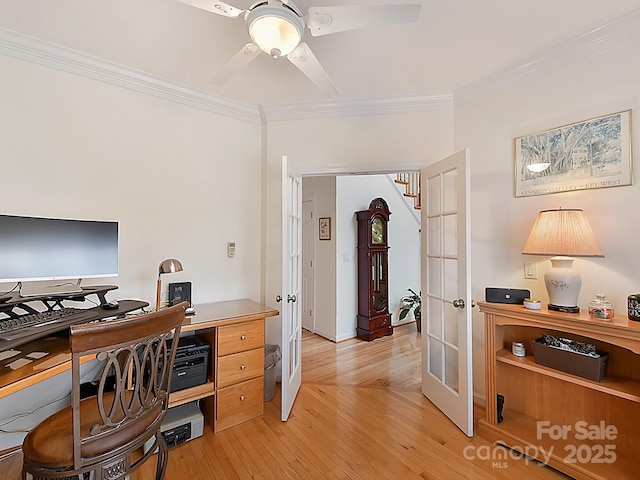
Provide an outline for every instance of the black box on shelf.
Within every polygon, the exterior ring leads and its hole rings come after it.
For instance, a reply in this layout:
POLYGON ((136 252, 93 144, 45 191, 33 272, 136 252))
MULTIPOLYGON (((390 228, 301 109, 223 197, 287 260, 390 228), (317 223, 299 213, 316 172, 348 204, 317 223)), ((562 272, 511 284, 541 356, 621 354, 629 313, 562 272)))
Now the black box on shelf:
POLYGON ((492 303, 517 304, 523 304, 525 298, 529 298, 531 295, 529 290, 525 289, 497 288, 499 287, 485 287, 485 301, 492 303))
POLYGON ((599 351, 595 351, 600 357, 594 357, 557 348, 544 345, 540 338, 532 341, 534 357, 537 364, 545 366, 591 380, 600 382, 606 376, 609 356, 607 352, 599 351))

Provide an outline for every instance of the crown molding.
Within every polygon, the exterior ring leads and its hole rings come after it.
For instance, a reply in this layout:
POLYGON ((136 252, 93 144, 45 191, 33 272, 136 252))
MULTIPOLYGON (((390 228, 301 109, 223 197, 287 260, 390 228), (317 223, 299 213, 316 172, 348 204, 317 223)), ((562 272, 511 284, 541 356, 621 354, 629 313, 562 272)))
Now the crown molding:
POLYGON ((400 113, 419 112, 449 108, 453 108, 453 96, 449 94, 441 95, 409 95, 349 100, 324 100, 264 107, 264 115, 262 119, 257 107, 216 96, 193 88, 156 77, 144 72, 0 27, 0 53, 16 58, 96 80, 167 100, 258 125, 263 121, 278 121, 400 113))
POLYGON ((535 77, 579 61, 607 53, 616 50, 627 48, 627 44, 640 36, 640 9, 636 9, 627 14, 577 36, 548 48, 475 81, 454 91, 455 104, 458 105, 470 102, 475 98, 496 92, 516 84, 523 80, 535 77))
POLYGON ((226 99, 176 83, 152 76, 147 73, 118 64, 3 28, 0 28, 0 53, 16 58, 96 80, 174 102, 254 124, 260 126, 260 118, 256 107, 226 99))
POLYGON ((280 105, 264 106, 262 119, 257 107, 217 96, 183 85, 162 79, 137 70, 0 27, 0 53, 34 63, 50 67, 135 91, 257 125, 264 121, 268 122, 390 114, 401 114, 439 110, 453 108, 453 104, 464 104, 479 96, 490 94, 513 85, 525 79, 532 78, 574 62, 622 48, 630 41, 640 36, 640 8, 571 39, 548 48, 456 90, 451 94, 411 94, 373 98, 321 100, 280 105))
POLYGON ((429 95, 425 94, 387 96, 376 98, 369 98, 338 100, 324 100, 269 106, 263 107, 265 117, 268 122, 344 117, 390 114, 399 114, 439 110, 453 108, 453 95, 447 94, 429 95))

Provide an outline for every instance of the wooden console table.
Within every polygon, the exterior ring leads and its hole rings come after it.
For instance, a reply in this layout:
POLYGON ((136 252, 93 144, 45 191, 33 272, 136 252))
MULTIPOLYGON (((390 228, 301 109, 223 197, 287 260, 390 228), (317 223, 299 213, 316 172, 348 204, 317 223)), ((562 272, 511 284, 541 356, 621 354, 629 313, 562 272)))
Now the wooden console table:
POLYGON ((638 479, 636 458, 640 445, 640 431, 636 420, 640 417, 640 324, 620 315, 609 321, 590 318, 586 312, 575 314, 529 310, 520 305, 508 305, 480 302, 479 307, 485 318, 486 418, 479 419, 479 434, 489 440, 518 450, 578 479, 638 479), (536 364, 530 342, 544 333, 594 344, 598 349, 609 353, 608 374, 600 383, 536 364), (514 341, 525 342, 526 357, 518 357, 512 354, 511 346, 514 341), (497 423, 497 394, 504 395, 503 422, 497 423))
MULTIPOLYGON (((206 422, 216 432, 263 414, 264 336, 264 319, 280 314, 277 310, 247 299, 196 305, 196 315, 186 316, 181 332, 195 332, 211 345, 211 353, 207 383, 170 394, 170 407, 204 398, 202 407, 206 422)), ((70 356, 68 338, 58 336, 39 339, 17 347, 21 354, 0 361, 0 399, 10 395, 70 369, 70 356), (29 363, 14 369, 6 367, 21 358, 28 359, 29 363), (35 352, 47 352, 40 358, 30 358, 40 356, 35 352)))

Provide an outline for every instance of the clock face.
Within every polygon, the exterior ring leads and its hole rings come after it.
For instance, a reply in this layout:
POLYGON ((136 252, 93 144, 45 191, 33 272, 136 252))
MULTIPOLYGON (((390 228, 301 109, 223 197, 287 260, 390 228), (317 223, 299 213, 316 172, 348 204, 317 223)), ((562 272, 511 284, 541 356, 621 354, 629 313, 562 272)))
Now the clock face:
POLYGON ((380 217, 377 216, 372 219, 371 224, 372 234, 371 238, 373 244, 384 244, 384 228, 382 220, 380 217))

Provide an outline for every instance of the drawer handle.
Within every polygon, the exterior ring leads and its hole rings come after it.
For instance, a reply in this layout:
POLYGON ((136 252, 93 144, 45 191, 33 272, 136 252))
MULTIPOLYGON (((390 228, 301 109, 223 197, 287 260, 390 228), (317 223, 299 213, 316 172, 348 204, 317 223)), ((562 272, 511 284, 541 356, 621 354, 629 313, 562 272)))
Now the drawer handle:
POLYGON ((245 365, 241 365, 240 368, 240 370, 245 370, 246 368, 246 366, 245 365))
POLYGON ((246 335, 243 335, 239 338, 243 341, 246 340, 246 335))
POLYGON ((244 401, 245 400, 245 396, 243 395, 240 396, 240 401, 244 401))

